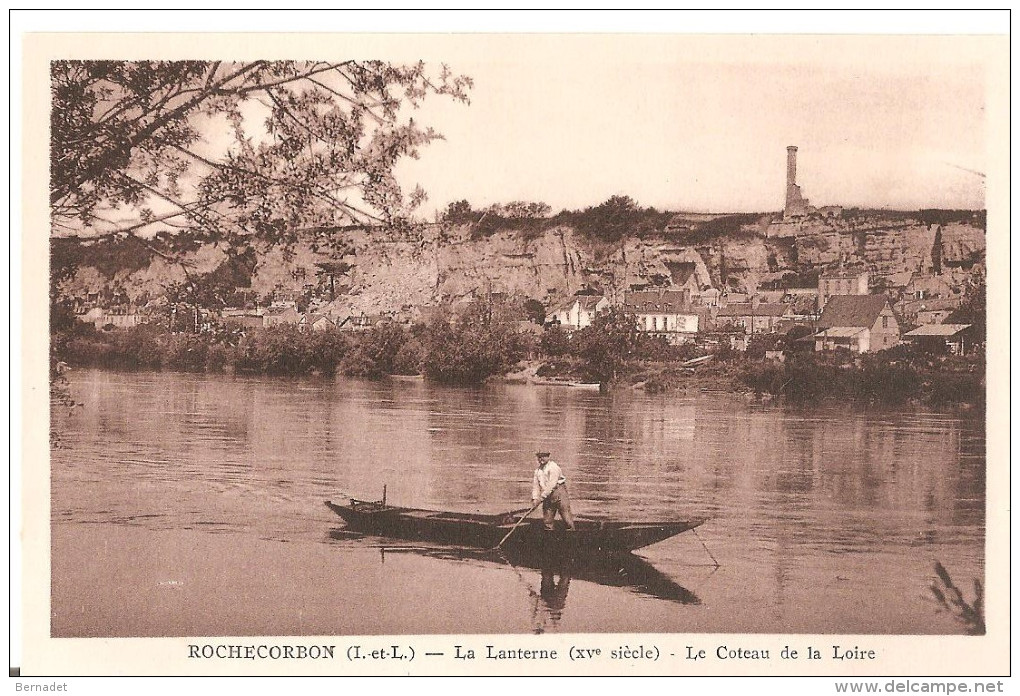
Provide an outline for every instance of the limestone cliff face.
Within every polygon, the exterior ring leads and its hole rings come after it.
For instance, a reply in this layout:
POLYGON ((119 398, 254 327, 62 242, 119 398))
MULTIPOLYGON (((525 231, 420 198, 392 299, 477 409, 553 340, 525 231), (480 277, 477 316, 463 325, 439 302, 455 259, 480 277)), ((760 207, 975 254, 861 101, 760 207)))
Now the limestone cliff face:
MULTIPOLYGON (((679 235, 625 239, 613 244, 590 241, 564 225, 539 232, 504 229, 479 239, 469 226, 450 228, 430 226, 411 238, 364 230, 346 233, 352 252, 339 258, 306 242, 258 251, 250 288, 263 298, 272 293, 324 292, 329 280, 344 295, 354 311, 368 314, 460 300, 494 291, 554 304, 585 287, 596 287, 616 302, 633 286, 672 287, 683 284, 749 293, 796 273, 803 276, 838 263, 866 265, 874 277, 890 277, 912 272, 929 272, 937 262, 948 283, 958 282, 984 261, 985 233, 978 225, 958 222, 939 226, 911 219, 872 217, 848 219, 815 219, 798 222, 762 221, 741 227, 739 232, 709 238, 679 235), (323 268, 340 260, 346 269, 329 278, 323 268)), ((103 274, 91 266, 82 266, 64 290, 76 294, 116 284, 134 299, 141 295, 158 296, 169 282, 184 280, 183 269, 157 256, 146 267, 103 274)), ((192 275, 211 272, 228 257, 223 249, 208 244, 185 256, 192 275)))

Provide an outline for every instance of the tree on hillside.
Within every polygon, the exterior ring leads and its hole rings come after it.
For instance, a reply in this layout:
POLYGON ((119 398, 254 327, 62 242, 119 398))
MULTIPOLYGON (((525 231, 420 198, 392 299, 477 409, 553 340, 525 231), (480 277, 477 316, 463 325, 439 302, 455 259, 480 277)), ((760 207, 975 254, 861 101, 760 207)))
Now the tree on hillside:
POLYGON ((136 220, 118 228, 123 232, 172 227, 199 229, 214 239, 255 238, 273 244, 291 241, 299 228, 354 224, 390 224, 402 221, 425 194, 419 189, 405 197, 392 172, 400 158, 418 156, 421 147, 442 136, 408 115, 429 95, 442 95, 466 102, 471 79, 453 74, 446 66, 431 72, 424 64, 398 65, 377 61, 312 62, 260 61, 237 63, 213 61, 63 61, 51 62, 51 221, 55 230, 75 231, 102 221, 111 210, 122 220, 129 211, 136 220))
POLYGON ((449 203, 443 214, 443 220, 456 224, 462 224, 474 222, 478 215, 472 208, 470 203, 466 200, 461 200, 449 203))
POLYGON ((501 204, 495 204, 489 207, 488 212, 505 219, 534 219, 547 217, 551 212, 551 207, 547 204, 543 202, 511 201, 512 202, 501 204))
POLYGON ((590 234, 606 241, 614 242, 620 240, 630 232, 630 226, 640 210, 630 196, 615 195, 600 205, 585 210, 591 215, 589 222, 592 229, 586 231, 590 234))

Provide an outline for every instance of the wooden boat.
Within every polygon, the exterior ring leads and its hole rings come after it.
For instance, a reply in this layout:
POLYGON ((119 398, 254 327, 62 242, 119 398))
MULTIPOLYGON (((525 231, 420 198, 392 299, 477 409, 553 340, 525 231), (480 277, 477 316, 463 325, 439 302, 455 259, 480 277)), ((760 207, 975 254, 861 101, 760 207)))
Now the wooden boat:
MULTIPOLYGON (((345 520, 349 529, 367 534, 487 549, 494 549, 522 518, 511 513, 496 515, 438 511, 390 506, 381 501, 365 501, 352 499, 344 505, 326 501, 327 506, 345 520)), ((518 555, 573 557, 619 556, 690 530, 704 523, 704 518, 654 522, 628 522, 575 518, 575 530, 560 528, 545 531, 541 518, 530 518, 523 521, 502 545, 501 550, 518 555)))

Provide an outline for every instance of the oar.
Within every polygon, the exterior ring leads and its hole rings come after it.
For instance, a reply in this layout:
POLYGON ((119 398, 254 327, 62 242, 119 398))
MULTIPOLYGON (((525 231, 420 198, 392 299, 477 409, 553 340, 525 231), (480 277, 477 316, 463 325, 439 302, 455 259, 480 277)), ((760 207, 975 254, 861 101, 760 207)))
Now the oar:
POLYGON ((532 506, 513 526, 510 530, 503 538, 492 550, 499 550, 503 544, 514 532, 531 513, 541 505, 544 499, 541 499, 532 506))

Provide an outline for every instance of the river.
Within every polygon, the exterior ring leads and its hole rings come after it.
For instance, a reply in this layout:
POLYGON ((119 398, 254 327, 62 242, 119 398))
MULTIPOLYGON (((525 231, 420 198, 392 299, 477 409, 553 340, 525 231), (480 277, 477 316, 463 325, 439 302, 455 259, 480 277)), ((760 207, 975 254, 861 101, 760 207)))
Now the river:
POLYGON ((954 634, 963 629, 933 602, 928 588, 939 560, 965 589, 984 575, 985 441, 983 420, 975 416, 926 411, 762 406, 726 394, 652 395, 517 385, 455 390, 412 380, 365 381, 76 370, 69 373, 71 393, 82 406, 53 413, 59 442, 51 461, 52 635, 59 636, 326 635, 453 633, 631 632, 954 634), (640 551, 640 566, 616 577, 556 574, 450 550, 350 534, 322 501, 380 497, 385 485, 389 503, 423 508, 494 512, 526 507, 537 449, 549 449, 568 475, 575 514, 626 520, 710 516, 705 526, 640 551))

